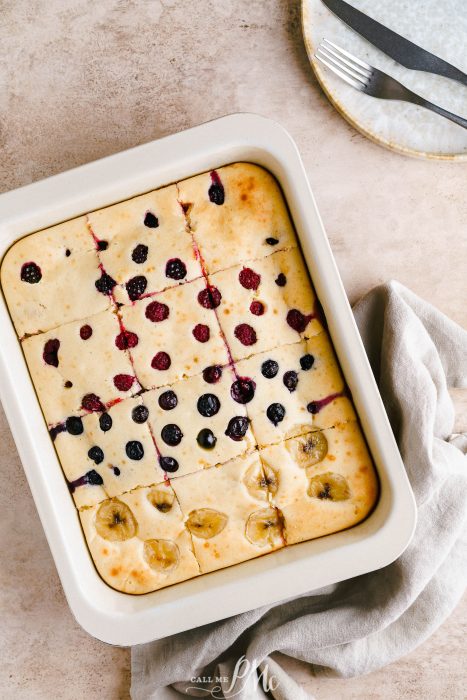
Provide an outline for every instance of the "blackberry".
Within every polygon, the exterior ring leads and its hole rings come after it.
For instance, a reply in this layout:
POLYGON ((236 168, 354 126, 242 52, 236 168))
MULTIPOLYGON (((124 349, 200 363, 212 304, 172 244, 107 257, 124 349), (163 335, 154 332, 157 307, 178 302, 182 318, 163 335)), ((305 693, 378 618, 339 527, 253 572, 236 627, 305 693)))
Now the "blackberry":
POLYGON ((166 264, 165 273, 166 277, 176 280, 180 280, 185 278, 187 274, 187 269, 185 264, 178 258, 171 258, 166 264))
POLYGON ((22 281, 31 284, 35 284, 39 282, 42 278, 42 274, 41 270, 37 264, 33 262, 28 262, 23 264, 21 268, 20 277, 22 281))
POLYGON ((157 228, 159 225, 158 219, 152 212, 148 211, 145 216, 144 221, 144 225, 149 228, 157 228))
POLYGON ((126 289, 129 297, 131 301, 135 301, 141 297, 144 293, 147 287, 147 277, 139 275, 130 279, 126 284, 126 289))
POLYGON ((148 253, 149 249, 147 245, 142 244, 138 244, 133 250, 131 254, 132 261, 138 264, 142 264, 147 261, 148 253))
POLYGON ((109 295, 116 284, 115 280, 109 275, 103 272, 98 280, 95 281, 96 289, 100 292, 104 294, 109 295))

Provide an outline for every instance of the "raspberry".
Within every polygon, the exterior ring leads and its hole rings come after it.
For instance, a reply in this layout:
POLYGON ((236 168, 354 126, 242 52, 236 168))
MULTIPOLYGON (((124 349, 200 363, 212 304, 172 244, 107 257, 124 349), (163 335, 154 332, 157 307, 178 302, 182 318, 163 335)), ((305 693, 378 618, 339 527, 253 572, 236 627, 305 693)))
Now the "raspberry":
POLYGON ((101 277, 95 282, 96 289, 100 292, 104 294, 109 295, 116 284, 115 280, 110 276, 102 271, 101 277))
POLYGON ((144 221, 144 225, 147 227, 152 228, 156 228, 160 225, 157 218, 152 212, 148 211, 145 216, 144 221))
POLYGON ((60 345, 60 341, 57 339, 49 339, 44 346, 43 355, 43 359, 46 364, 56 367, 58 367, 59 363, 58 356, 58 352, 60 345))
POLYGON ((279 274, 275 280, 276 285, 280 286, 278 287, 283 287, 286 285, 287 281, 287 279, 284 273, 279 273, 279 274))
POLYGON ((234 416, 229 422, 226 430, 225 435, 229 437, 235 441, 240 441, 244 437, 246 433, 248 428, 249 422, 248 418, 244 416, 234 416))
POLYGON ((149 411, 147 407, 143 405, 136 405, 132 410, 132 419, 135 423, 139 424, 143 424, 147 420, 149 415, 149 411))
POLYGON ((115 337, 115 344, 119 350, 124 350, 135 347, 138 343, 138 337, 135 333, 125 330, 115 337))
POLYGON ((219 176, 215 170, 210 173, 212 183, 208 191, 208 195, 211 202, 217 205, 222 205, 225 200, 225 191, 219 176))
POLYGON ((198 301, 201 306, 207 309, 213 309, 217 308, 220 304, 222 297, 221 293, 217 288, 213 286, 209 286, 209 287, 200 291, 198 295, 198 301))
POLYGON ((100 464, 104 459, 104 453, 101 448, 97 446, 92 446, 88 452, 88 457, 92 460, 97 464, 100 464))
POLYGON ((93 331, 92 327, 90 325, 86 324, 81 327, 79 332, 80 334, 80 338, 84 340, 85 340, 89 339, 92 335, 93 331))
POLYGON ((178 402, 178 398, 173 390, 167 390, 161 394, 158 400, 159 406, 164 410, 172 410, 177 406, 178 402))
POLYGON ((147 287, 147 281, 146 277, 142 276, 135 276, 128 281, 125 286, 129 297, 131 301, 135 301, 141 297, 144 293, 147 287))
POLYGON ((165 273, 166 277, 176 280, 180 280, 186 277, 187 273, 187 269, 185 264, 178 258, 171 258, 166 264, 165 273))
POLYGON ((144 449, 142 444, 138 441, 130 441, 126 443, 125 450, 128 458, 133 460, 138 461, 142 459, 144 455, 144 449))
POLYGON ((277 374, 279 370, 279 365, 275 360, 269 359, 263 362, 261 366, 261 372, 264 377, 270 379, 274 378, 277 374))
POLYGON ((208 393, 203 395, 198 399, 197 406, 198 412, 204 417, 211 417, 215 415, 219 412, 220 408, 220 402, 217 396, 213 394, 208 393))
POLYGON ((214 365, 207 367, 203 370, 203 377, 204 381, 210 384, 216 383, 221 379, 223 370, 221 366, 214 365))
POLYGON ((246 346, 250 346, 256 343, 257 341, 256 331, 248 324, 242 323, 237 326, 234 331, 235 336, 242 344, 246 346))
POLYGON ((298 383, 298 376, 296 371, 290 370, 285 373, 283 377, 283 383, 286 388, 291 392, 295 391, 298 383))
POLYGON ((95 394, 91 393, 84 396, 82 400, 82 409, 89 411, 104 411, 105 407, 98 396, 95 394))
POLYGON ((306 354, 300 358, 300 365, 302 370, 307 371, 311 369, 314 363, 314 359, 313 355, 309 354, 306 354))
POLYGON ((208 326, 203 324, 197 324, 192 331, 193 335, 197 341, 201 343, 205 343, 209 341, 210 337, 210 330, 208 326))
POLYGON ((159 456, 159 463, 161 468, 168 472, 174 472, 178 470, 179 466, 178 462, 175 458, 168 456, 159 456))
POLYGON ((261 280, 261 276, 250 268, 243 268, 240 272, 238 277, 241 285, 245 288, 251 290, 257 290, 261 280))
POLYGON ((265 310, 264 304, 261 302, 256 300, 251 303, 250 308, 250 312, 254 315, 258 316, 262 316, 264 314, 265 310))
POLYGON ((153 301, 146 306, 145 314, 146 318, 153 322, 160 322, 168 318, 169 314, 169 308, 166 304, 155 301, 153 301))
POLYGON ((39 282, 42 278, 42 274, 41 270, 37 264, 33 262, 27 262, 22 265, 20 275, 21 280, 30 284, 34 284, 39 282))
POLYGON ((267 416, 272 423, 276 426, 284 419, 286 411, 283 405, 279 403, 272 403, 268 408, 266 412, 267 416))
POLYGON ((133 384, 135 379, 133 376, 126 374, 119 374, 113 377, 113 381, 116 388, 120 391, 124 392, 129 391, 133 384))
POLYGON ((255 393, 256 387, 256 383, 251 379, 247 377, 241 377, 234 382, 231 387, 231 395, 233 399, 237 402, 241 404, 245 404, 250 402, 253 398, 255 393))
POLYGON ((148 251, 148 246, 143 244, 138 244, 133 250, 131 255, 132 261, 138 264, 142 264, 147 261, 148 251))
POLYGON ((166 370, 170 367, 171 363, 171 359, 167 352, 159 351, 153 358, 151 362, 151 366, 153 369, 162 370, 160 371, 166 370))
POLYGON ((161 433, 161 437, 164 442, 170 446, 177 446, 181 442, 183 435, 181 430, 178 425, 174 424, 167 424, 162 428, 161 433))
POLYGON ((312 315, 305 315, 300 311, 296 309, 291 309, 287 314, 286 320, 290 327, 300 333, 304 332, 305 329, 312 317, 312 315))

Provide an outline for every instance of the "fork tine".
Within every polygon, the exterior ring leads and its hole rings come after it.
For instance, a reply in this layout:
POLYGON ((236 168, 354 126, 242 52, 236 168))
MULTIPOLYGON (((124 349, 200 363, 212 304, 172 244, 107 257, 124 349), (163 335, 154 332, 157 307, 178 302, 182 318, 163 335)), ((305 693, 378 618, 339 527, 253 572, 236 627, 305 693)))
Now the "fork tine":
POLYGON ((330 63, 324 58, 317 53, 315 55, 316 59, 325 65, 332 71, 351 86, 359 90, 363 90, 363 84, 355 79, 350 77, 348 73, 345 73, 330 63))
POLYGON ((356 57, 349 52, 327 39, 323 39, 323 43, 324 42, 331 45, 335 49, 340 52, 363 68, 370 71, 372 70, 372 67, 368 64, 360 59, 356 57))
POLYGON ((363 78, 338 60, 334 58, 326 53, 319 47, 316 55, 318 58, 325 59, 337 68, 356 81, 361 85, 362 89, 367 85, 368 79, 363 78))
POLYGON ((371 70, 363 69, 357 64, 347 59, 342 55, 331 48, 327 46, 322 42, 319 48, 320 48, 335 57, 341 62, 345 64, 350 68, 356 73, 362 76, 367 79, 369 79, 371 75, 371 70))

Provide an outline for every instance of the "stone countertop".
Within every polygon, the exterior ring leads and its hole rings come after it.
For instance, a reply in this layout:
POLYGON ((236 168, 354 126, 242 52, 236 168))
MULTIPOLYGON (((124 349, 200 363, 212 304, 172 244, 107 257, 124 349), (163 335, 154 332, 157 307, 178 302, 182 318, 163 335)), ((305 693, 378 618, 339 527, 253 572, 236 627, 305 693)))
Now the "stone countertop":
MULTIPOLYGON (((5 191, 95 159, 231 112, 252 110, 282 122, 298 143, 349 298, 352 302, 377 283, 396 277, 466 328, 467 209, 465 165, 409 159, 389 152, 366 140, 338 116, 319 89, 309 67, 301 39, 299 1, 270 0, 266 2, 189 0, 49 0, 4 0, 0 30, 0 56, 4 74, 0 90, 1 139, 0 190, 5 191)), ((3 412, 0 416, 0 459, 2 474, 0 535, 2 558, 0 572, 1 648, 0 696, 9 699, 126 700, 129 696, 129 651, 110 647, 90 638, 75 622, 67 606, 3 412)), ((466 627, 467 606, 464 602, 435 635, 411 655, 381 671, 356 680, 315 679, 304 665, 288 662, 303 686, 320 700, 339 698, 386 699, 436 697, 463 698, 467 679, 462 650, 466 627)), ((467 402, 464 394, 455 392, 460 427, 467 427, 467 402)))

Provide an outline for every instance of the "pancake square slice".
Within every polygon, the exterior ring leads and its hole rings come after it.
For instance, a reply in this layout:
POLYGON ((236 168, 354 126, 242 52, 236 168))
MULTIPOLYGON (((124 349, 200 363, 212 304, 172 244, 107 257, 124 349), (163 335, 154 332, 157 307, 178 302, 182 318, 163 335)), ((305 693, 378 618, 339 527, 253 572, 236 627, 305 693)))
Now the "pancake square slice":
POLYGON ((247 485, 251 472, 261 468, 257 451, 253 454, 237 458, 219 467, 214 467, 178 478, 172 479, 171 483, 181 507, 187 528, 192 535, 195 554, 202 574, 225 567, 265 554, 283 546, 281 516, 274 507, 266 503, 262 494, 252 494, 247 485))
POLYGON ((78 507, 90 505, 112 496, 118 496, 137 487, 151 485, 163 478, 163 473, 159 465, 158 456, 148 425, 149 410, 144 397, 130 398, 118 403, 104 413, 94 413, 81 417, 75 416, 68 419, 59 433, 55 437, 55 446, 72 494, 78 507))
POLYGON ((110 297, 100 292, 96 286, 101 277, 98 258, 93 240, 86 223, 86 217, 80 217, 24 237, 14 244, 6 254, 1 267, 1 283, 17 334, 21 338, 28 334, 43 332, 63 324, 98 313, 110 307, 110 297))
POLYGON ((47 422, 51 425, 64 421, 69 416, 96 410, 105 410, 106 405, 138 392, 140 388, 135 377, 127 349, 127 338, 122 334, 117 316, 111 311, 105 311, 94 316, 64 325, 48 332, 25 339, 22 344, 29 370, 47 422))
POLYGON ((117 284, 113 290, 115 301, 122 303, 129 303, 139 298, 144 294, 150 294, 195 278, 202 275, 200 264, 196 259, 191 234, 187 231, 183 210, 177 199, 177 188, 173 185, 91 213, 88 217, 89 225, 95 237, 99 252, 99 257, 106 272, 117 284))
POLYGON ((252 430, 259 445, 263 446, 313 430, 325 428, 356 419, 351 401, 345 394, 345 385, 327 333, 323 332, 305 341, 272 349, 236 363, 237 374, 243 377, 243 381, 254 387, 248 396, 247 412, 252 424, 252 430))
POLYGON ((120 310, 123 325, 130 335, 130 351, 138 378, 145 389, 162 386, 202 372, 209 365, 224 365, 228 363, 228 356, 208 290, 204 278, 166 290, 150 298, 140 300, 131 306, 123 306, 120 310))
POLYGON ((210 276, 210 281, 216 292, 219 303, 217 310, 219 322, 230 348, 234 360, 238 360, 274 347, 297 342, 300 338, 311 337, 321 332, 323 328, 319 315, 317 300, 300 252, 297 248, 287 251, 279 252, 261 260, 249 261, 244 265, 236 266, 210 276))
POLYGON ((269 470, 273 504, 283 513, 286 543, 291 544, 315 538, 354 526, 366 517, 376 502, 378 491, 377 477, 360 428, 355 421, 326 430, 313 432, 261 450, 260 454, 264 467, 269 470))
POLYGON ((80 511, 80 517, 86 540, 97 569, 104 581, 115 589, 126 593, 141 594, 156 590, 199 575, 199 568, 193 553, 190 535, 185 529, 182 515, 171 487, 163 482, 149 488, 142 488, 80 511))
POLYGON ((296 238, 282 193, 275 178, 265 169, 249 163, 237 163, 189 179, 178 183, 179 199, 186 210, 189 224, 208 272, 212 273, 229 266, 238 264, 250 259, 261 258, 275 251, 296 246, 296 238))
POLYGON ((230 389, 235 377, 231 368, 211 367, 201 374, 146 393, 144 399, 149 411, 149 422, 161 456, 161 466, 172 476, 179 476, 225 462, 245 452, 255 446, 244 404, 237 403, 232 397, 230 389))

